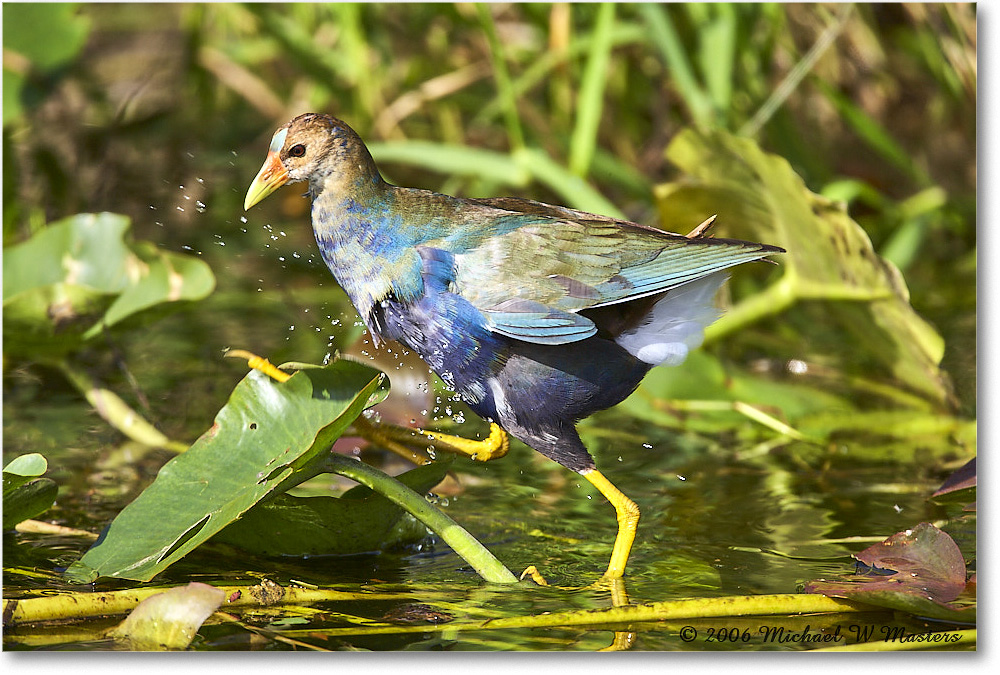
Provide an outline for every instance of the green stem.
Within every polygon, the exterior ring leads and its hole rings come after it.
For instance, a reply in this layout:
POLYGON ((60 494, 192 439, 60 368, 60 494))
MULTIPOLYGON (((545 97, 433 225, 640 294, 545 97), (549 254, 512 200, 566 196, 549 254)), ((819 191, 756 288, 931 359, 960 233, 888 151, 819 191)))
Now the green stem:
POLYGON ((460 556, 474 568, 486 581, 505 584, 516 583, 518 579, 479 542, 453 520, 427 502, 423 496, 384 473, 359 461, 331 453, 327 458, 322 470, 345 476, 379 493, 418 519, 439 536, 460 556))
POLYGON ((597 190, 579 176, 572 173, 553 160, 542 150, 535 148, 526 148, 513 154, 514 160, 521 166, 530 171, 534 179, 548 187, 563 198, 564 202, 576 209, 622 219, 626 218, 623 213, 597 190))
POLYGON ((454 632, 511 629, 576 626, 626 626, 645 622, 668 621, 721 617, 768 616, 782 616, 794 614, 878 612, 880 608, 814 594, 790 594, 786 595, 742 596, 657 602, 638 605, 629 605, 596 610, 581 610, 499 618, 474 622, 454 622, 437 626, 363 626, 331 629, 323 634, 329 636, 388 634, 442 630, 454 632))
POLYGON ((768 316, 779 314, 793 304, 798 296, 790 273, 786 271, 778 281, 763 291, 745 299, 730 309, 718 320, 705 329, 705 341, 710 342, 737 331, 748 325, 768 316))
POLYGON ((670 76, 681 98, 687 106, 689 112, 696 125, 702 128, 711 126, 715 116, 711 100, 697 80, 680 38, 668 14, 666 7, 650 3, 638 5, 638 9, 646 24, 652 42, 661 52, 667 65, 670 76))
POLYGON ((846 3, 842 8, 835 21, 827 27, 807 53, 793 68, 756 113, 737 133, 741 136, 754 137, 794 91, 803 79, 812 69, 821 56, 825 53, 827 49, 841 33, 853 9, 853 3, 846 3))
MULTIPOLYGON (((167 591, 170 587, 149 587, 103 592, 68 592, 38 597, 4 601, 5 628, 47 621, 61 621, 81 619, 95 616, 125 614, 133 610, 138 603, 152 596, 167 591)), ((384 600, 401 600, 411 598, 412 592, 381 593, 357 592, 289 586, 281 589, 281 598, 276 604, 284 606, 330 602, 384 600)), ((215 586, 225 591, 229 599, 224 607, 232 609, 260 607, 264 604, 247 586, 215 586)))
POLYGON ((907 640, 902 640, 867 642, 815 649, 814 652, 880 652, 934 650, 967 648, 977 644, 977 629, 967 629, 958 631, 951 631, 946 634, 954 640, 946 642, 907 640))
POLYGON ((91 404, 101 417, 113 427, 129 438, 146 446, 163 448, 178 452, 184 452, 188 446, 183 443, 171 440, 133 409, 115 393, 98 385, 87 373, 77 368, 64 358, 54 363, 70 382, 86 399, 91 404))
POLYGON ((600 7, 595 27, 590 40, 590 52, 586 65, 577 102, 577 116, 570 143, 569 168, 572 173, 579 176, 586 176, 594 155, 599 125, 603 108, 602 104, 607 77, 608 66, 611 49, 611 37, 615 19, 615 9, 613 3, 603 3, 600 7))
POLYGON ((489 6, 483 3, 477 3, 476 8, 485 34, 489 44, 493 68, 499 96, 503 109, 509 139, 512 149, 516 151, 524 147, 524 137, 519 116, 517 110, 516 99, 510 75, 489 6))

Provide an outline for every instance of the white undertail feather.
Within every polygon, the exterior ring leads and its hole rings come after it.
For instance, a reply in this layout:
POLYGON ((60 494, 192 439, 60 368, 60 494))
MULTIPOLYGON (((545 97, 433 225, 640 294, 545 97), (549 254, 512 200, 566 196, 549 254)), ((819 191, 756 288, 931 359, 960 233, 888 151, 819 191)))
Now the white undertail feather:
POLYGON ((670 290, 651 310, 640 324, 618 336, 616 342, 638 359, 655 366, 676 366, 684 361, 689 351, 700 346, 704 338, 704 328, 718 319, 722 312, 714 305, 714 297, 729 275, 723 272, 717 272, 670 290))

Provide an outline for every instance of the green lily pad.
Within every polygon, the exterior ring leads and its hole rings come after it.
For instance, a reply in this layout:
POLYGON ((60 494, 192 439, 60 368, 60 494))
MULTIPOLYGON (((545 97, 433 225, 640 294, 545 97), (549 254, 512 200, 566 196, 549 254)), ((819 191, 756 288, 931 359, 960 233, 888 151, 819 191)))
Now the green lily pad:
POLYGON ((323 455, 351 422, 366 408, 378 403, 386 396, 385 376, 378 371, 354 361, 338 360, 325 367, 303 369, 281 384, 258 371, 251 371, 234 390, 212 426, 189 450, 170 461, 161 469, 155 481, 114 519, 95 545, 66 571, 69 580, 87 583, 101 576, 147 581, 222 530, 266 498, 281 492, 308 472, 310 463, 323 455))
POLYGON ((674 367, 653 369, 634 394, 620 405, 630 414, 665 427, 682 426, 687 429, 708 433, 719 431, 745 421, 746 417, 734 409, 701 410, 694 416, 675 409, 674 401, 692 400, 696 401, 741 402, 758 407, 794 425, 797 420, 829 410, 855 411, 854 406, 843 398, 829 392, 803 384, 772 381, 747 374, 734 367, 726 367, 716 356, 700 350, 689 354, 684 363, 674 367))
MULTIPOLYGON (((383 550, 394 546, 418 541, 427 535, 427 527, 384 497, 363 486, 357 486, 337 498, 324 496, 303 497, 281 494, 255 507, 214 537, 213 541, 227 543, 257 554, 295 556, 333 554, 352 554, 383 550)), ((395 478, 418 493, 425 493, 445 477, 451 461, 438 461, 411 470, 395 478)))
POLYGON ((2 525, 4 529, 10 528, 25 520, 36 517, 49 509, 57 498, 58 488, 55 482, 50 479, 41 477, 47 469, 47 463, 44 457, 36 452, 16 457, 3 469, 3 489, 2 493, 3 507, 2 525))
POLYGON ((127 217, 109 213, 76 215, 49 225, 25 242, 3 248, 3 303, 5 352, 37 357, 44 356, 57 357, 78 348, 103 330, 155 306, 183 300, 191 301, 206 297, 214 288, 214 276, 206 263, 191 256, 162 251, 149 243, 127 244, 125 238, 130 222, 127 217))

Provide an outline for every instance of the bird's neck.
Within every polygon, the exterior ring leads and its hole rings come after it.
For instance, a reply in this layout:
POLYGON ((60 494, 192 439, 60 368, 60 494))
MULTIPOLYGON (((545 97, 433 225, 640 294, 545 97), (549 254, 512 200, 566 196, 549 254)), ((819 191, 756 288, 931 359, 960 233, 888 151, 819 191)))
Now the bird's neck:
POLYGON ((375 303, 392 294, 398 297, 414 296, 420 292, 421 282, 418 257, 414 248, 419 242, 419 228, 412 227, 413 218, 399 210, 396 195, 399 189, 384 182, 375 169, 350 176, 327 176, 321 187, 309 186, 313 197, 312 218, 314 233, 324 260, 365 321, 375 303))

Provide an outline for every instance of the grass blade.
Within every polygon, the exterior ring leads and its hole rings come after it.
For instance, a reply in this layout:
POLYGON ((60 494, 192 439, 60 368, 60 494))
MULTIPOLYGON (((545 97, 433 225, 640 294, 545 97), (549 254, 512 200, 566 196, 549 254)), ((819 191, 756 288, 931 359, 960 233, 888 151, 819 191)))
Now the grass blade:
POLYGON ((698 82, 684 49, 682 42, 669 17, 665 8, 655 4, 640 4, 638 9, 648 25, 653 43, 661 52, 666 62, 674 83, 692 118, 699 127, 709 126, 714 121, 714 113, 710 99, 698 82))
POLYGON ((615 19, 615 9, 613 3, 603 3, 599 9, 597 20, 590 42, 590 51, 577 102, 577 116, 571 139, 569 157, 569 167, 571 172, 579 176, 585 176, 589 168, 594 155, 598 129, 603 109, 603 100, 611 48, 611 37, 615 19))

